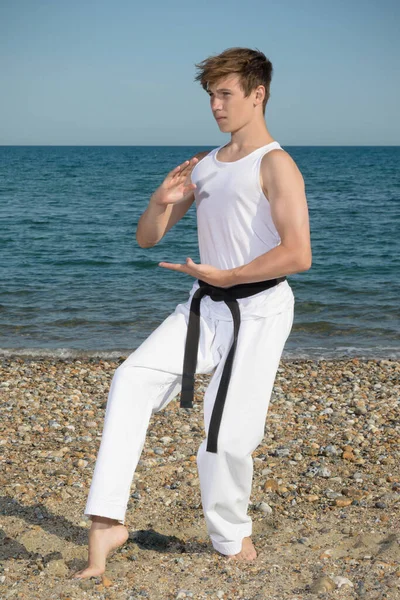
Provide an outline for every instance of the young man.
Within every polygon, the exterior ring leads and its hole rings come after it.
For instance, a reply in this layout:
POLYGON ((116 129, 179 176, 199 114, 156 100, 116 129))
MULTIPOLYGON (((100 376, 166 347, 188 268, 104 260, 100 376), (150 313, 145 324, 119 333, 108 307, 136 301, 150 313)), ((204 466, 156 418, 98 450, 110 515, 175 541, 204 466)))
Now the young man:
POLYGON ((231 48, 200 63, 197 79, 209 94, 211 110, 220 130, 231 134, 231 142, 210 152, 201 152, 171 171, 153 195, 138 224, 137 241, 142 248, 153 247, 196 202, 200 264, 195 264, 189 257, 184 264, 159 263, 160 267, 187 273, 195 278, 187 303, 177 305, 175 310, 115 372, 108 399, 102 438, 85 512, 91 519, 88 567, 76 574, 77 579, 104 573, 107 554, 128 540, 128 531, 123 524, 133 476, 143 447, 150 416, 163 409, 181 390, 181 406, 191 406, 194 373, 214 373, 204 396, 204 418, 206 437, 200 445, 197 456, 202 502, 208 532, 215 550, 237 560, 254 560, 257 554, 251 540, 252 523, 247 511, 252 482, 252 453, 262 441, 270 397, 283 349, 293 323, 294 296, 285 276, 307 270, 312 266, 308 211, 303 178, 294 161, 269 134, 264 117, 270 90, 272 65, 262 52, 245 48, 231 48))

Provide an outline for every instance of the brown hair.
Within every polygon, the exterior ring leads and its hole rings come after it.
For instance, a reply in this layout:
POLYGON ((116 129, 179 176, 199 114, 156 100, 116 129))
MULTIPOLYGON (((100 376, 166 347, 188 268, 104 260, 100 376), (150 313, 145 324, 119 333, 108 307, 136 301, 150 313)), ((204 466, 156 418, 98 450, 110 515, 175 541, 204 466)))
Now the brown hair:
POLYGON ((266 94, 263 103, 263 111, 264 115, 267 102, 270 96, 270 86, 273 70, 272 64, 261 51, 238 47, 228 49, 217 55, 212 56, 195 65, 199 72, 195 78, 195 81, 199 81, 204 90, 208 91, 208 86, 215 83, 222 78, 236 73, 239 77, 240 85, 244 92, 245 97, 248 97, 253 89, 260 85, 264 85, 266 94))

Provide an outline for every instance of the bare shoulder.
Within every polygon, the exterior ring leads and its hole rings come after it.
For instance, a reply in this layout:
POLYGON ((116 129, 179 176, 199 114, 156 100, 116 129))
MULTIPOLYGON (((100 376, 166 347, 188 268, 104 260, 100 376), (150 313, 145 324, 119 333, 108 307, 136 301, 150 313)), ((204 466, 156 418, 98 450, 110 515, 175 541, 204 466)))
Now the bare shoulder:
POLYGON ((295 186, 304 187, 304 180, 300 170, 294 160, 289 153, 282 149, 274 149, 264 155, 261 162, 260 171, 260 183, 268 199, 276 191, 295 186))
POLYGON ((302 174, 296 163, 289 153, 282 149, 273 149, 265 154, 262 159, 260 173, 264 182, 266 183, 270 180, 283 177, 293 177, 302 180, 302 174))

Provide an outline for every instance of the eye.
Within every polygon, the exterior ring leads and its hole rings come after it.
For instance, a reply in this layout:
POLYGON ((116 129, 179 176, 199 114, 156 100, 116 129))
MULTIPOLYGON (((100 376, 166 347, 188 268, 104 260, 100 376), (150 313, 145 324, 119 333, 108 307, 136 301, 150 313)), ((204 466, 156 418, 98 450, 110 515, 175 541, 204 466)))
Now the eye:
POLYGON ((226 95, 230 95, 230 93, 229 92, 225 92, 222 94, 226 95))

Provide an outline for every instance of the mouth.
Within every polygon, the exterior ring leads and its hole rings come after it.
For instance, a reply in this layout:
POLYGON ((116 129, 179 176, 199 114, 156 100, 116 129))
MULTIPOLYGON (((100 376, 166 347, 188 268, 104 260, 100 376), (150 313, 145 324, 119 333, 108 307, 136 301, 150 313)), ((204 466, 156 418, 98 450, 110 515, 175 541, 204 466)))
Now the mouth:
POLYGON ((225 117, 217 117, 216 120, 218 121, 220 121, 227 118, 225 117))

